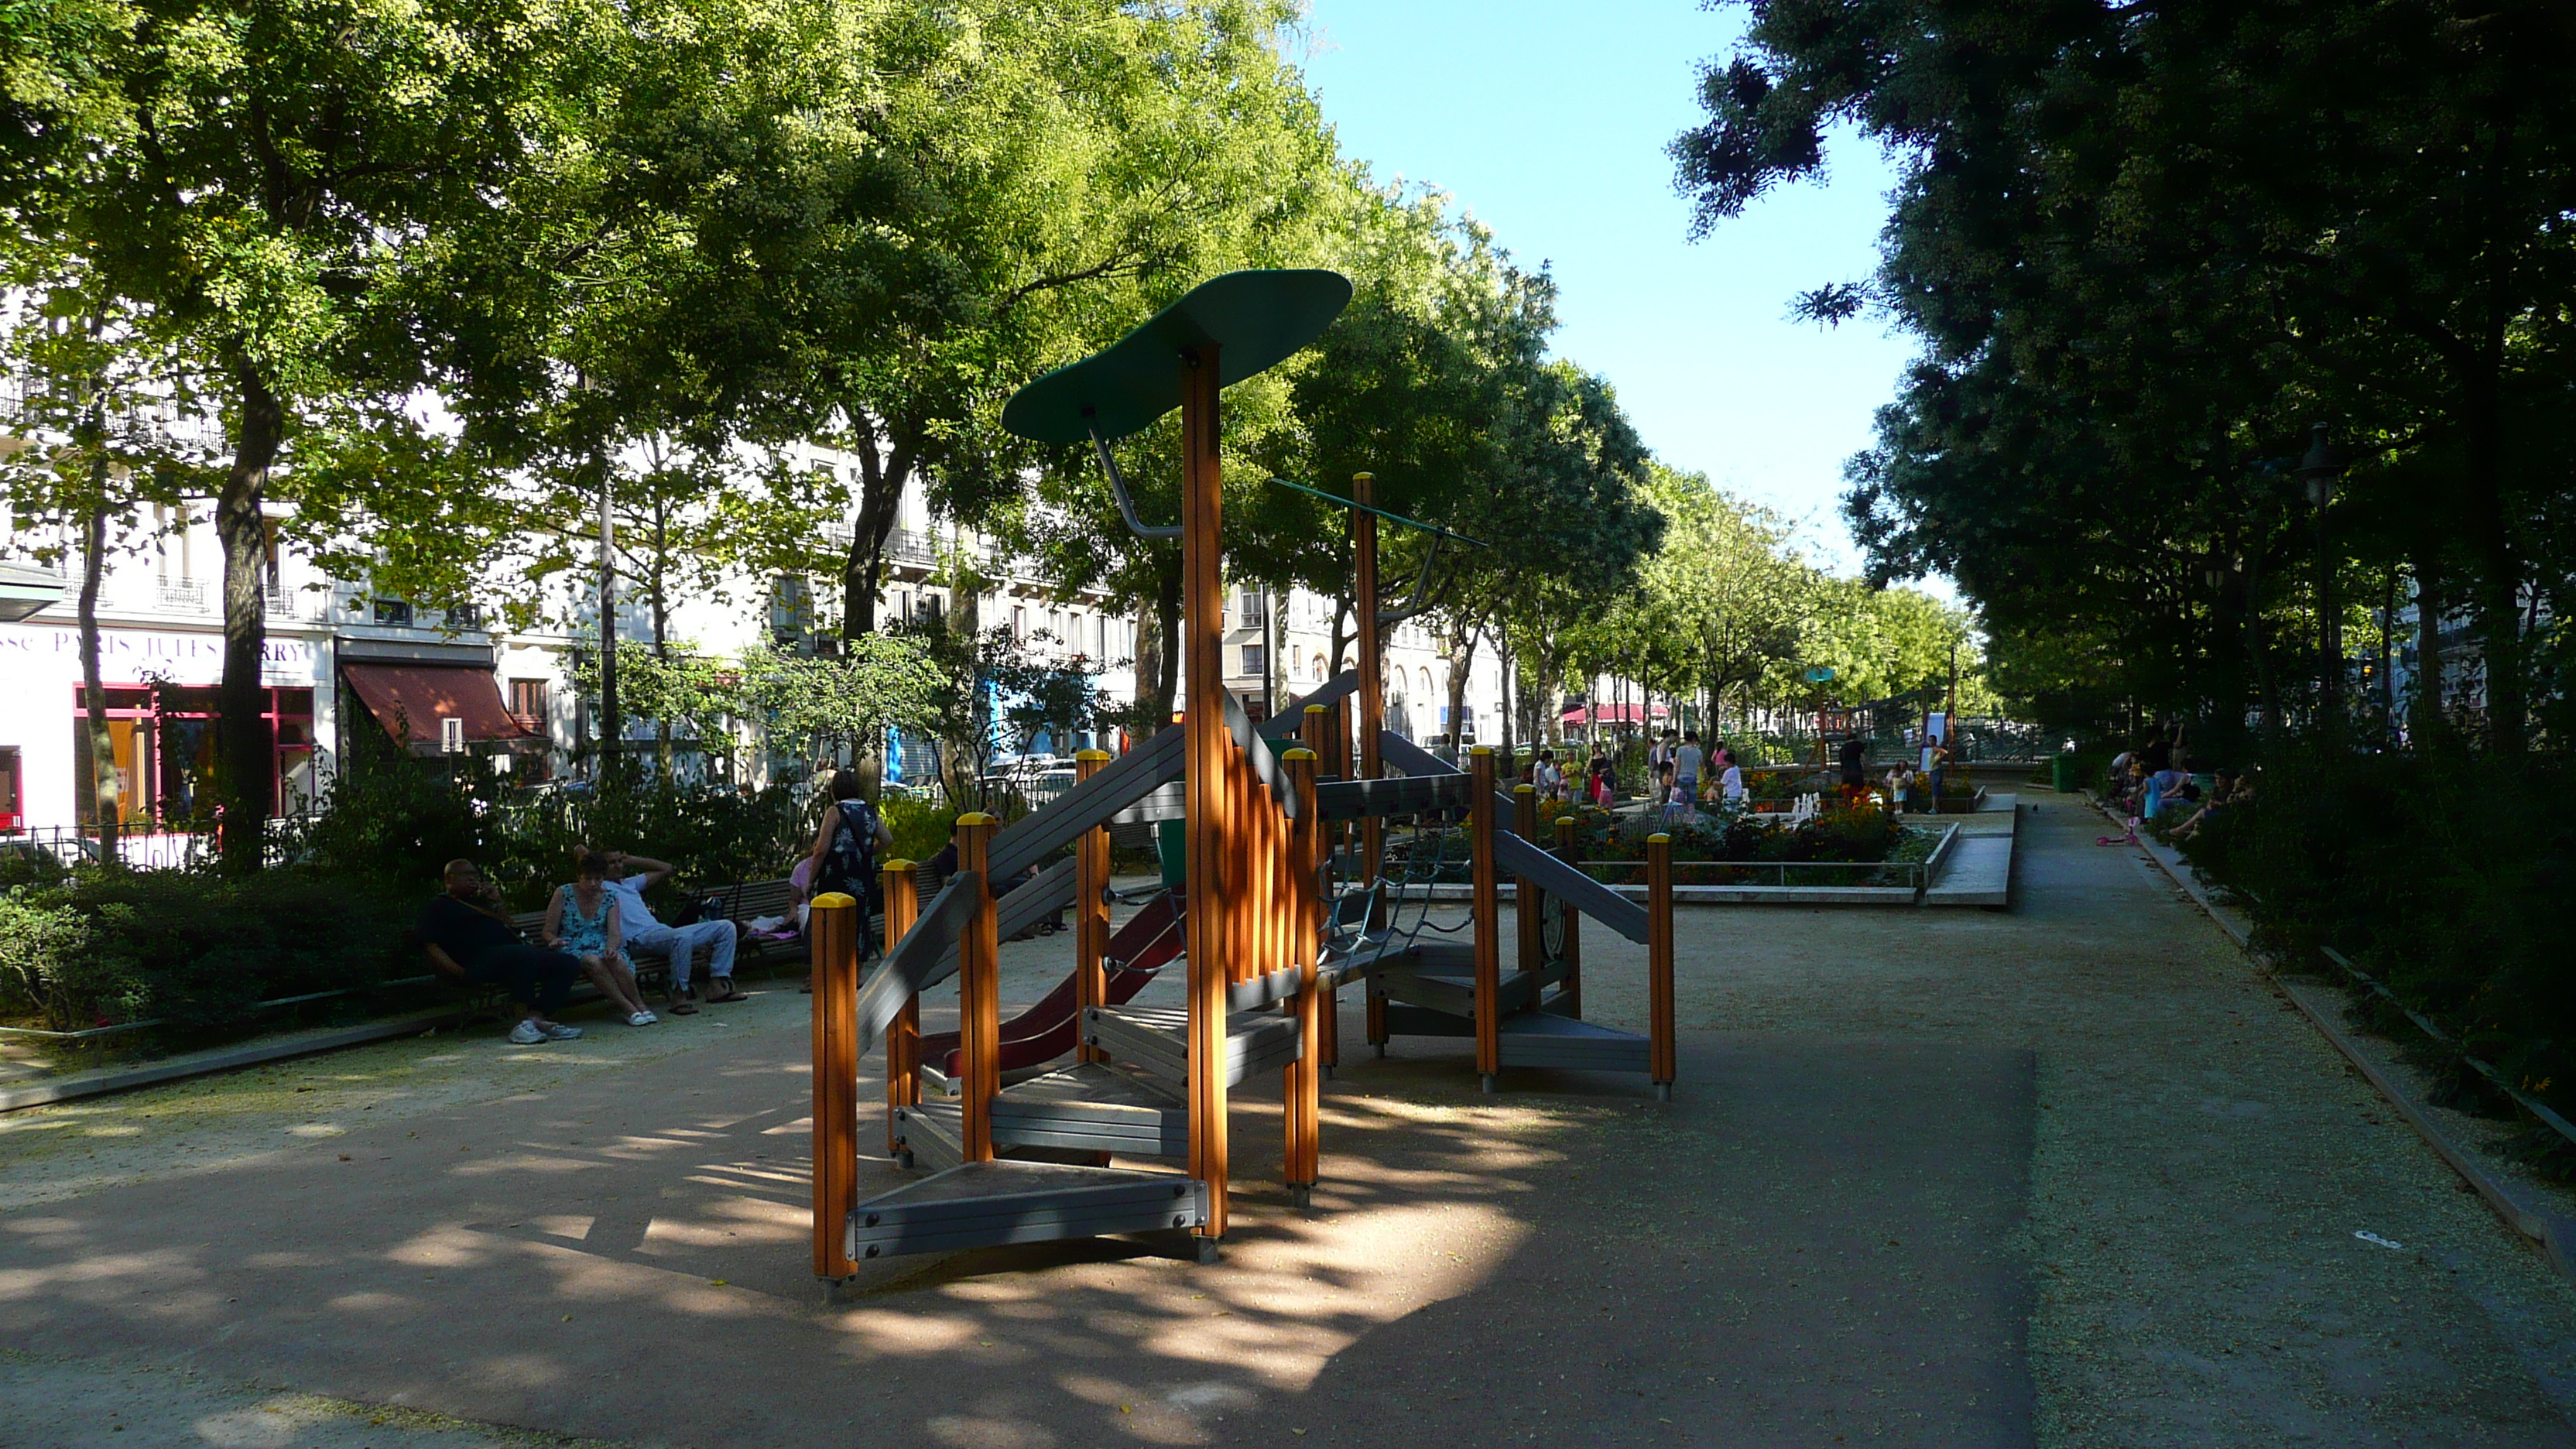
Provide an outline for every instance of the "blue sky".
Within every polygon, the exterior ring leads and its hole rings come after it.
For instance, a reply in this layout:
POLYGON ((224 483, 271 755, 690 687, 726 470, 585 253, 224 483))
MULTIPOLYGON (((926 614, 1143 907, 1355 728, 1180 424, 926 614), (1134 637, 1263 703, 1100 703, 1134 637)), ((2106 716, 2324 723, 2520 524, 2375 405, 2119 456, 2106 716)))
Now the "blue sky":
POLYGON ((1377 177, 1435 184, 1490 227, 1523 266, 1548 262, 1561 288, 1558 352, 1609 378, 1649 445, 1671 465, 1703 471, 1727 489, 1798 520, 1809 557, 1841 573, 1858 565, 1837 510, 1843 459, 1869 442, 1872 411, 1890 398, 1911 346, 1866 317, 1828 332, 1787 318, 1792 294, 1823 283, 1859 279, 1870 269, 1892 174, 1873 146, 1855 137, 1828 148, 1829 179, 1774 193, 1700 243, 1688 241, 1688 205, 1674 190, 1665 144, 1700 117, 1693 83, 1700 60, 1727 52, 1744 19, 1740 9, 1702 10, 1691 0, 1608 0, 1547 4, 1526 0, 1310 0, 1302 64, 1346 155, 1369 162, 1377 177))

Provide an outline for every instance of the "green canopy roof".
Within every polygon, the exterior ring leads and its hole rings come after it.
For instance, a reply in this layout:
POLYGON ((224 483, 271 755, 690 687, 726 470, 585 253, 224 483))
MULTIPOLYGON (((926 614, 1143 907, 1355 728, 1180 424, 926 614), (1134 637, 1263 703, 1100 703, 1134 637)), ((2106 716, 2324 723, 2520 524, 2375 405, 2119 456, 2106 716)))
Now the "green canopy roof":
POLYGON ((1179 405, 1183 395, 1183 352, 1214 342, 1220 350, 1220 387, 1266 372, 1320 336, 1346 306, 1353 290, 1347 277, 1327 269, 1237 271, 1216 277, 1195 288, 1106 350, 1037 379, 1014 395, 1002 412, 1002 425, 1014 434, 1042 443, 1065 444, 1086 441, 1095 428, 1104 442, 1136 433, 1179 405))

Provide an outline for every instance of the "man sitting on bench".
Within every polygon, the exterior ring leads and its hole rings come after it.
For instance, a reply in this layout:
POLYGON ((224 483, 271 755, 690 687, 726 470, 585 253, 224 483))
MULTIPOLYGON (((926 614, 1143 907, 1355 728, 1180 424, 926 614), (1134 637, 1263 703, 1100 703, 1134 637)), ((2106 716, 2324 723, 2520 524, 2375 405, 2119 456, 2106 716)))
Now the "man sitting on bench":
POLYGON ((520 1046, 579 1038, 581 1029, 551 1021, 546 1013, 561 1005, 583 964, 571 954, 527 944, 500 908, 497 895, 471 860, 448 861, 442 873, 446 893, 432 899, 420 915, 417 931, 434 972, 457 984, 501 984, 522 1014, 507 1038, 520 1046))
POLYGON ((722 1004, 748 999, 732 981, 738 935, 734 922, 725 919, 703 920, 679 927, 662 925, 645 904, 641 893, 670 875, 675 869, 670 863, 621 851, 607 851, 611 872, 607 885, 618 893, 624 940, 630 948, 668 956, 669 963, 668 1002, 673 1015, 694 1014, 698 1009, 696 993, 690 985, 695 953, 703 945, 709 950, 707 1003, 722 1004))

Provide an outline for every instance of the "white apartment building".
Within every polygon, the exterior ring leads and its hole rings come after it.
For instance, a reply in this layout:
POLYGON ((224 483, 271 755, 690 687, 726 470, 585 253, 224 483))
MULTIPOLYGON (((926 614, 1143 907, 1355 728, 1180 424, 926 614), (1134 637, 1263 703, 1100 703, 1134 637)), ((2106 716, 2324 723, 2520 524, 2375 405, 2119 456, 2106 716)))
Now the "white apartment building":
MULTIPOLYGON (((545 624, 530 632, 505 631, 475 612, 431 610, 321 572, 289 546, 267 558, 267 639, 263 677, 275 769, 265 784, 279 813, 307 809, 363 732, 423 756, 461 748, 497 754, 522 778, 543 778, 572 769, 575 743, 592 731, 573 683, 577 659, 598 644, 595 584, 587 570, 546 581, 545 624)), ((102 575, 99 602, 102 686, 135 852, 149 857, 155 836, 190 836, 205 828, 198 802, 212 779, 216 687, 222 675, 221 556, 207 503, 142 521, 156 536, 144 550, 115 555, 102 575)), ((0 531, 0 734, 0 833, 76 831, 93 796, 79 732, 85 713, 76 608, 81 582, 77 561, 37 568, 29 556, 62 540, 0 531)), ((1096 663, 1098 686, 1115 701, 1132 701, 1138 624, 1135 606, 1102 590, 1063 591, 1015 560, 936 524, 918 491, 905 497, 888 549, 880 618, 909 619, 959 606, 933 579, 941 551, 969 548, 996 584, 976 605, 982 627, 1006 624, 1025 637, 1043 629, 1062 653, 1096 663)), ((1226 621, 1227 683, 1257 717, 1284 705, 1331 674, 1332 601, 1306 593, 1233 589, 1226 621)), ((667 636, 704 653, 734 654, 765 639, 794 644, 837 629, 838 578, 729 579, 721 590, 671 600, 667 636)), ((1409 738, 1447 736, 1448 664, 1428 631, 1408 623, 1388 639, 1388 725, 1409 738)), ((1465 740, 1498 738, 1499 672, 1491 650, 1481 650, 1469 682, 1465 740)), ((649 641, 651 616, 631 585, 621 586, 617 624, 621 639, 649 641)), ((892 778, 927 779, 936 769, 925 741, 904 740, 889 761, 892 778)), ((653 738, 652 721, 628 718, 624 731, 637 749, 653 738)), ((1058 752, 1108 739, 1039 742, 1058 752)))

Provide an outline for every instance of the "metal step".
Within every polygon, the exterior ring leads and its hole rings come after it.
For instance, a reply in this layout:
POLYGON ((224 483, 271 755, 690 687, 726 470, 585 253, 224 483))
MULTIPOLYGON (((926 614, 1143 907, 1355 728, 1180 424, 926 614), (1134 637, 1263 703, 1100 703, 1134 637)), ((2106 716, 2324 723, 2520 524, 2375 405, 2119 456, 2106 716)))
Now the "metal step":
POLYGON ((955 1099, 941 1098, 891 1109, 896 1150, 908 1166, 925 1171, 938 1171, 962 1164, 962 1104, 955 1099))
POLYGON ((848 1216, 844 1253, 853 1260, 1007 1244, 1083 1238, 1119 1233, 1185 1230, 1206 1224, 1210 1198, 1204 1181, 1166 1173, 1016 1161, 995 1161, 958 1165, 859 1204, 848 1216))
POLYGON ((1498 1044, 1503 1065, 1644 1073, 1650 1070, 1650 1039, 1642 1036, 1543 1010, 1512 1015, 1499 1023, 1498 1044))
MULTIPOLYGON (((1650 1040, 1646 1037, 1570 1017, 1548 1008, 1557 998, 1552 998, 1537 1011, 1512 1014, 1498 1022, 1498 1044, 1502 1065, 1643 1073, 1650 1070, 1650 1040)), ((1390 1003, 1384 1011, 1389 1035, 1459 1038, 1472 1038, 1476 1032, 1472 1016, 1418 1006, 1390 1003)))
MULTIPOLYGON (((1169 1083, 1187 1084, 1187 1010, 1180 1008, 1132 1008, 1090 1007, 1084 1017, 1084 1040, 1103 1049, 1119 1061, 1142 1069, 1169 1083)), ((1273 1012, 1229 1014, 1223 1080, 1233 1086, 1256 1072, 1281 1068, 1298 1059, 1301 1032, 1295 1018, 1273 1012)))
MULTIPOLYGON (((1376 988, 1392 1000, 1455 1014, 1472 1014, 1475 1008, 1472 963, 1463 972, 1446 969, 1446 962, 1435 966, 1415 965, 1404 966, 1390 965, 1375 975, 1376 988)), ((1550 962, 1534 974, 1506 967, 1498 983, 1499 1010, 1507 1015, 1527 1009, 1544 989, 1562 981, 1566 973, 1564 962, 1550 962)))
POLYGON ((1092 1062, 1072 1065, 1005 1089, 993 1100, 993 1140, 1017 1146, 1105 1151, 1134 1156, 1186 1156, 1189 1149, 1187 1104, 1180 1095, 1144 1070, 1122 1063, 1092 1062))

